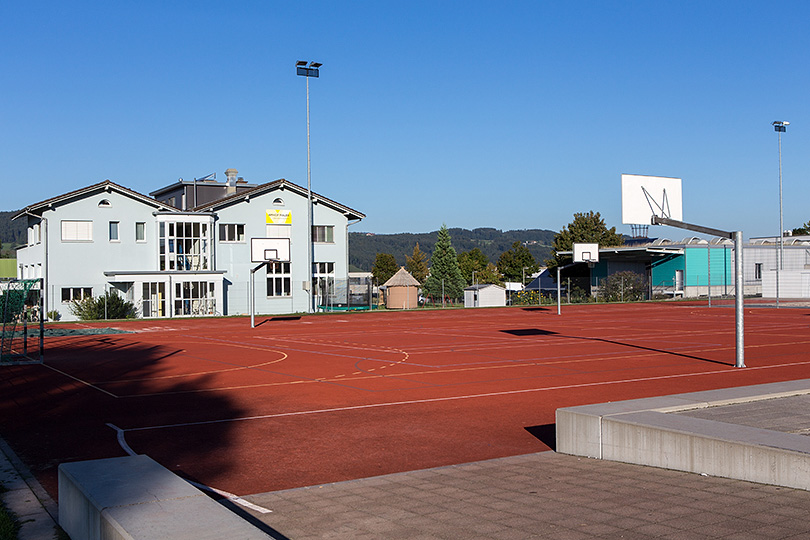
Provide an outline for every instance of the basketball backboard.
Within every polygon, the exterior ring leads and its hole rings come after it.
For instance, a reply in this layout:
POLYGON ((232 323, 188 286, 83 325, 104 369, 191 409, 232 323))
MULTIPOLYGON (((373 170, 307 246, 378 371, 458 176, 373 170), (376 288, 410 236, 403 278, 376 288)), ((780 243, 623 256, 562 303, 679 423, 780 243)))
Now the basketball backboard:
POLYGON ((573 263, 583 262, 594 263, 599 261, 599 245, 596 243, 573 243, 573 263))
POLYGON ((256 263, 273 261, 290 262, 290 238, 251 238, 251 262, 256 263))
POLYGON ((621 178, 622 188, 622 223, 634 225, 650 225, 653 216, 662 217, 682 221, 682 201, 681 178, 676 178, 623 174, 621 178))

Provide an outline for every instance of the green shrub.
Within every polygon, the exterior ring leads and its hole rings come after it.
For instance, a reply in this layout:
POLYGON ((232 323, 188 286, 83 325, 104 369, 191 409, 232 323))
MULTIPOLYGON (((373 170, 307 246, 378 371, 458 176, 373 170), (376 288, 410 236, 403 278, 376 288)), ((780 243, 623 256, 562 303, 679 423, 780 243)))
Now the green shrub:
POLYGON ((72 314, 83 320, 116 319, 136 318, 136 310, 133 303, 125 300, 113 292, 107 291, 104 295, 97 297, 89 297, 82 300, 76 300, 72 301, 69 307, 72 314))
POLYGON ((61 319, 61 315, 58 310, 53 310, 46 313, 47 320, 54 321, 58 321, 61 319))
POLYGON ((627 302, 644 300, 646 295, 647 289, 646 281, 643 275, 630 271, 623 271, 611 275, 601 281, 600 294, 602 300, 606 302, 627 302))

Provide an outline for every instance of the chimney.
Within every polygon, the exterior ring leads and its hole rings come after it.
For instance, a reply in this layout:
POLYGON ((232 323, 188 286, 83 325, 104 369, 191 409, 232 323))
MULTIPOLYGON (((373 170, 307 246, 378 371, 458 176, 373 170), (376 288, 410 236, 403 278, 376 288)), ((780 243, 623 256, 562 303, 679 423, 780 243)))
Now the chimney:
POLYGON ((231 193, 235 193, 236 189, 235 187, 237 182, 237 177, 238 171, 232 168, 228 168, 225 172, 227 178, 226 183, 227 188, 225 192, 229 194, 231 193))

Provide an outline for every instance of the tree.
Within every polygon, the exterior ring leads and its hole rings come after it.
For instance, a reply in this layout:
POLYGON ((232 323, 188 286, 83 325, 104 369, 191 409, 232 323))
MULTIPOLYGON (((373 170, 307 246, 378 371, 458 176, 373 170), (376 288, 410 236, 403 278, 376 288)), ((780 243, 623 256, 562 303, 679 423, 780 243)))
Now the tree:
POLYGON ((646 281, 643 275, 630 271, 623 271, 612 274, 601 281, 600 294, 603 301, 610 302, 620 302, 639 301, 644 299, 647 291, 646 281))
POLYGON ((476 272, 476 281, 482 283, 478 278, 479 273, 485 270, 490 263, 487 257, 480 249, 476 247, 469 251, 459 253, 457 258, 459 267, 466 284, 470 286, 473 282, 472 277, 473 272, 476 272))
POLYGON ((553 276, 557 267, 570 262, 570 256, 564 257, 558 254, 563 251, 573 251, 573 243, 597 243, 601 247, 623 246, 624 241, 622 235, 616 232, 615 226, 608 229, 599 212, 590 211, 586 213, 574 213, 574 220, 565 227, 555 236, 552 246, 552 256, 545 261, 553 276))
POLYGON ((406 256, 406 270, 418 281, 423 285, 429 273, 428 258, 420 249, 418 241, 415 245, 412 256, 406 256))
POLYGON ((495 264, 489 262, 486 267, 475 275, 475 282, 480 284, 484 283, 491 284, 503 285, 503 281, 502 276, 495 264))
POLYGON ((424 290, 427 296, 434 298, 441 298, 443 292, 446 297, 457 299, 462 297, 465 282, 460 270, 456 253, 452 245, 450 236, 447 228, 444 224, 437 234, 437 239, 431 259, 430 274, 424 284, 424 290))
POLYGON ((502 253, 498 260, 498 271, 503 275, 505 280, 511 282, 517 282, 522 281, 524 275, 524 268, 529 275, 537 271, 538 267, 534 258, 526 246, 516 240, 510 249, 502 253))
POLYGON ((810 221, 807 222, 801 226, 792 230, 792 234, 795 235, 806 235, 810 234, 810 221))
POLYGON ((372 274, 377 281, 378 285, 382 285, 390 279, 400 268, 393 255, 385 253, 377 253, 374 264, 372 268, 372 274))

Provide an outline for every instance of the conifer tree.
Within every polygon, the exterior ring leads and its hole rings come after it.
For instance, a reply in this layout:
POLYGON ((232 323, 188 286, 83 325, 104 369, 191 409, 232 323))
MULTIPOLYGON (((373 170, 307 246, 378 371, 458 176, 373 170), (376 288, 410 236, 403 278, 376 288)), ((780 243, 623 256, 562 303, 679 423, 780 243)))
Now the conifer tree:
POLYGON ((420 249, 418 241, 415 245, 412 256, 406 256, 406 270, 418 281, 423 284, 424 284, 429 272, 428 261, 428 257, 420 249))
POLYGON ((447 298, 458 299, 462 297, 465 282, 460 270, 455 250, 452 246, 450 234, 445 224, 438 232, 437 239, 431 259, 430 274, 423 285, 426 295, 436 299, 442 297, 442 291, 447 298))

